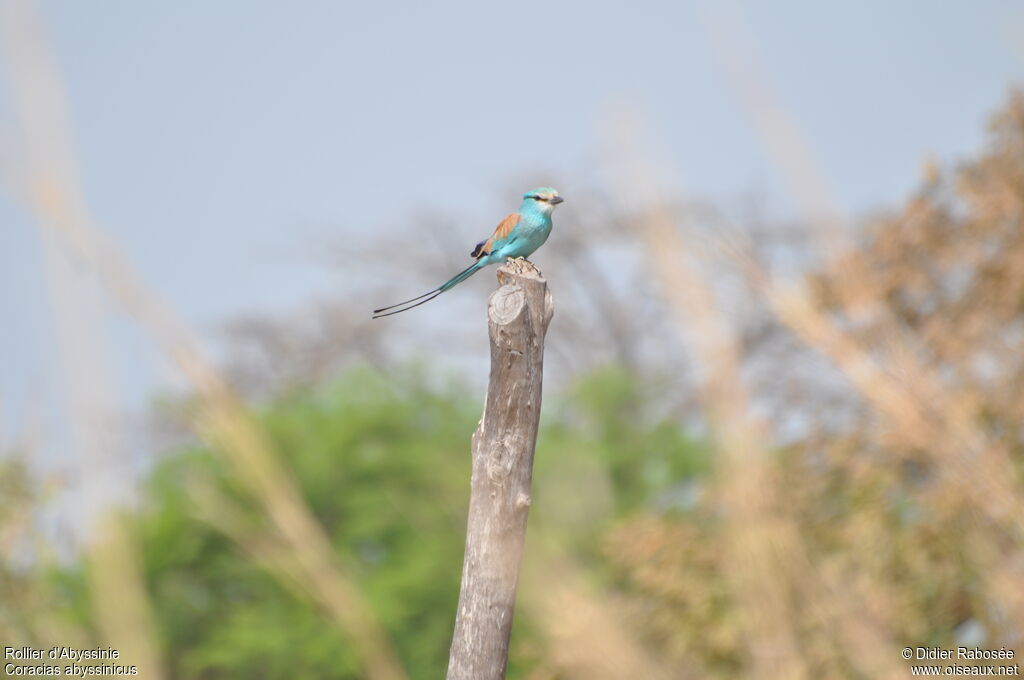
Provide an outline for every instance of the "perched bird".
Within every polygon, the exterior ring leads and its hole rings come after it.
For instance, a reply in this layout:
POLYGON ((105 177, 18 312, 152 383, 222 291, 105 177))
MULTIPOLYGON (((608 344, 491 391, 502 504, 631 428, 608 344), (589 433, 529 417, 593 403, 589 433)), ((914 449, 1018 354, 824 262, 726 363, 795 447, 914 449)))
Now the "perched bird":
POLYGON ((544 244, 552 229, 551 215, 555 206, 564 201, 555 189, 543 187, 526 193, 518 212, 510 215, 501 221, 490 238, 477 244, 469 255, 477 259, 473 264, 438 287, 419 296, 390 306, 374 310, 374 319, 403 312, 426 303, 465 280, 485 266, 512 258, 526 258, 544 244))

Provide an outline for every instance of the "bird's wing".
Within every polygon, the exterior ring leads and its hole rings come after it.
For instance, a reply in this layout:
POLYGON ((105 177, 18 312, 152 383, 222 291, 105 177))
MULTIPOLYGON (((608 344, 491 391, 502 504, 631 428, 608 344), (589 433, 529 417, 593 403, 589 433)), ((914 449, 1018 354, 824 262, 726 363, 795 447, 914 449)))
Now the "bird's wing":
POLYGON ((471 254, 472 257, 479 258, 490 254, 495 244, 508 238, 514 228, 518 225, 520 218, 519 213, 514 213, 509 215, 501 221, 490 238, 477 244, 471 254))

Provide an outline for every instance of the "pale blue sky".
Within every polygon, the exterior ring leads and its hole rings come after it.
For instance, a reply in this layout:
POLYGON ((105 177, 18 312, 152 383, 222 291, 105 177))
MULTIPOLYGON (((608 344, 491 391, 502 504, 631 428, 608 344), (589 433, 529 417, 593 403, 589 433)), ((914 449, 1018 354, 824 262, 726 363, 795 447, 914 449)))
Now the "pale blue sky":
MULTIPOLYGON (((311 235, 364 240, 409 228, 414 213, 431 205, 483 237, 519 200, 503 192, 510 183, 544 169, 531 184, 555 184, 572 204, 573 188, 592 183, 602 118, 625 102, 647 113, 692 194, 725 197, 755 188, 774 198, 778 180, 715 57, 708 38, 707 16, 718 3, 670 2, 365 3, 220 1, 49 0, 42 5, 70 94, 86 191, 94 213, 156 287, 201 331, 242 310, 284 310, 338 285, 338 279, 306 258, 303 247, 311 235)), ((761 68, 797 121, 845 207, 856 214, 900 199, 915 182, 926 153, 953 160, 979 147, 987 118, 1024 74, 1024 10, 1016 0, 936 3, 924 0, 805 3, 788 1, 739 3, 761 68)), ((0 193, 0 277, 6 329, 0 336, 0 438, 28 416, 33 404, 50 404, 57 389, 55 351, 37 239, 28 217, 0 193)), ((138 405, 160 379, 154 358, 126 323, 116 324, 125 403, 138 405)), ((0 132, 11 135, 11 96, 0 78, 0 132)))

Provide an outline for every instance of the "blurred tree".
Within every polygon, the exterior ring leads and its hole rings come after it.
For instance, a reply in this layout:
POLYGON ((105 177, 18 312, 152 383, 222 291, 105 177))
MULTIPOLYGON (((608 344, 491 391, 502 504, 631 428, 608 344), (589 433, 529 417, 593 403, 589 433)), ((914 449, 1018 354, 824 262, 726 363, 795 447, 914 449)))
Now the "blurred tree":
MULTIPOLYGON (((261 418, 294 472, 309 503, 395 643, 412 678, 433 678, 444 674, 461 569, 469 471, 467 446, 480 408, 460 384, 441 384, 412 366, 387 378, 367 368, 351 370, 327 386, 293 390, 265 406, 261 418)), ((190 447, 168 456, 154 471, 137 529, 172 678, 358 678, 350 645, 299 590, 261 563, 244 530, 228 537, 216 528, 229 525, 258 529, 257 516, 218 458, 203 448, 190 447), (228 502, 218 507, 223 516, 210 517, 202 499, 213 489, 228 502)), ((610 520, 670 503, 672 490, 707 467, 700 448, 689 442, 677 425, 643 417, 646 394, 623 370, 609 369, 578 384, 569 400, 552 399, 538 449, 536 515, 545 517, 542 530, 573 548, 594 575, 604 567, 594 542, 610 520)), ((526 613, 516 623, 512 677, 522 677, 543 662, 546 648, 526 613)), ((80 566, 59 575, 79 623, 89 626, 80 566)))
MULTIPOLYGON (((766 422, 779 446, 771 461, 787 505, 775 512, 796 524, 803 545, 785 585, 800 634, 800 652, 814 677, 875 678, 905 671, 892 664, 902 645, 1017 647, 1024 641, 1024 600, 1019 587, 1024 565, 1019 513, 987 517, 974 490, 995 475, 1021 499, 1022 410, 1024 383, 1024 93, 1017 93, 994 119, 987 151, 949 173, 929 166, 923 186, 900 211, 880 216, 869 225, 860 246, 808 277, 821 312, 886 372, 906 413, 877 411, 871 395, 810 380, 795 389, 779 389, 791 381, 781 373, 801 366, 819 346, 800 347, 779 321, 770 319, 772 343, 748 346, 747 366, 782 350, 784 359, 753 382, 776 375, 776 393, 764 395, 781 410, 802 415, 799 437, 786 430, 784 417, 766 422), (846 417, 836 421, 816 385, 839 397, 846 417), (921 436, 910 437, 916 412, 925 424, 921 436), (958 438, 986 443, 974 450, 957 446, 958 438)), ((746 604, 734 598, 723 580, 725 553, 719 531, 721 500, 714 489, 687 515, 655 514, 625 522, 609 534, 603 547, 622 579, 636 623, 681 668, 696 669, 697 677, 749 676, 749 655, 739 622, 746 604)))

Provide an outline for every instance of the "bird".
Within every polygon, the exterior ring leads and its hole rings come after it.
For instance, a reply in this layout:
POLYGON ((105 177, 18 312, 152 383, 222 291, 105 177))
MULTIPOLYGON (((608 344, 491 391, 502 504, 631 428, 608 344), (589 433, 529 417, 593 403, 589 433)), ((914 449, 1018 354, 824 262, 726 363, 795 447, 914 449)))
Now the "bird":
POLYGON ((555 207, 565 201, 554 188, 541 187, 525 193, 519 210, 503 219, 489 238, 476 244, 469 256, 476 258, 474 263, 433 290, 408 300, 374 310, 372 319, 376 319, 404 312, 430 301, 467 279, 481 269, 491 264, 503 262, 509 259, 527 258, 547 241, 552 228, 552 213, 555 207))

